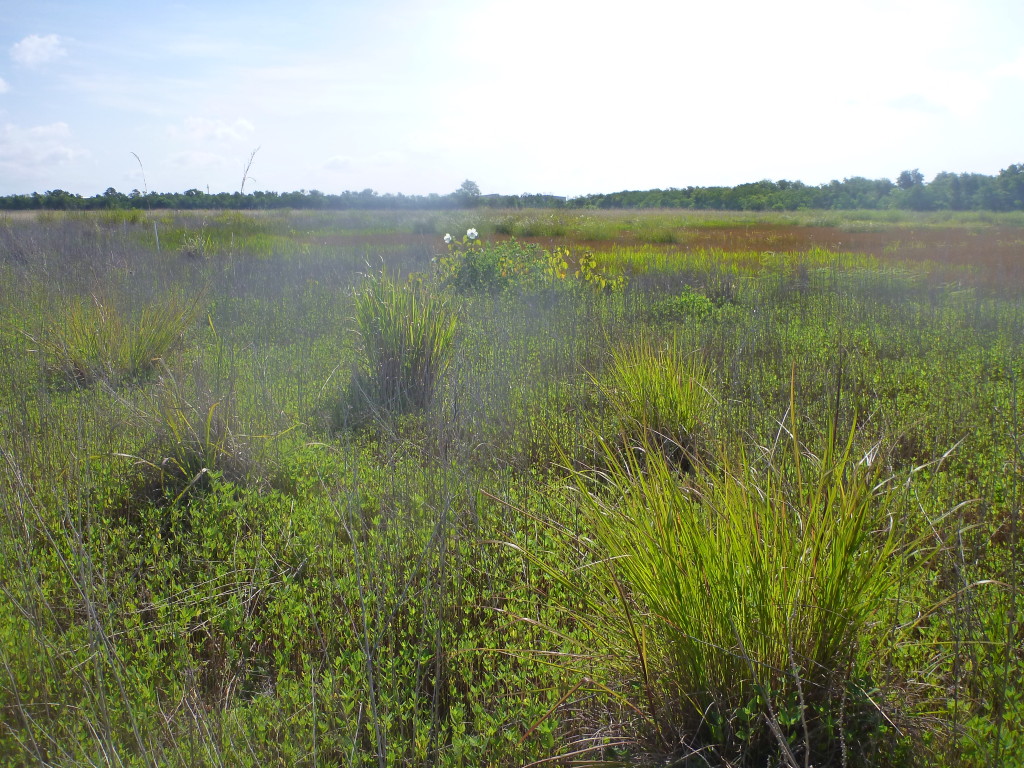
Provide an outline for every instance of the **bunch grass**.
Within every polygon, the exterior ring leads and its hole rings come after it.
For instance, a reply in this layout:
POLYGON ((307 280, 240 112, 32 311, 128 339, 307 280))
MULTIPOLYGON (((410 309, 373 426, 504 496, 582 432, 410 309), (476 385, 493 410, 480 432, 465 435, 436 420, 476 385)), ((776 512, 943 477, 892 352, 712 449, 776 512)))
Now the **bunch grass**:
POLYGON ((674 339, 664 346, 657 345, 646 335, 636 342, 620 344, 613 350, 611 364, 605 375, 594 380, 603 393, 613 418, 613 426, 620 440, 627 445, 656 446, 659 452, 678 465, 690 466, 696 435, 707 424, 715 401, 710 388, 710 373, 708 365, 698 352, 685 353, 674 339))
POLYGON ((188 297, 173 292, 144 307, 132 317, 96 296, 73 299, 64 305, 36 342, 43 355, 47 371, 55 378, 74 386, 88 386, 100 381, 115 385, 145 377, 179 344, 203 305, 204 297, 201 292, 188 297))
POLYGON ((354 389, 372 410, 390 413, 400 413, 424 409, 430 404, 451 358, 457 326, 457 315, 448 297, 421 280, 402 282, 383 271, 366 277, 355 295, 355 324, 361 346, 362 364, 357 370, 353 381, 354 389))
POLYGON ((268 486, 275 471, 268 449, 272 442, 291 430, 286 429, 270 434, 252 435, 244 428, 237 404, 235 379, 231 372, 205 371, 197 364, 190 370, 176 371, 165 365, 156 384, 147 418, 154 423, 156 436, 142 463, 150 468, 153 482, 163 493, 170 493, 175 501, 194 496, 209 489, 213 479, 244 486, 268 486))
POLYGON ((603 468, 574 474, 586 520, 607 574, 606 590, 590 590, 588 625, 605 628, 605 648, 623 661, 622 677, 604 688, 631 691, 621 696, 647 716, 639 741, 671 752, 679 749, 681 733, 688 749, 712 749, 722 760, 762 764, 768 754, 787 762, 820 764, 838 758, 848 745, 877 746, 887 728, 884 712, 869 691, 885 684, 895 621, 893 598, 914 569, 922 567, 921 540, 905 541, 893 516, 895 487, 881 477, 877 464, 853 455, 854 432, 816 457, 805 451, 793 431, 787 451, 767 451, 763 468, 742 451, 733 459, 723 450, 716 471, 701 470, 685 484, 655 444, 642 456, 606 445, 603 468))

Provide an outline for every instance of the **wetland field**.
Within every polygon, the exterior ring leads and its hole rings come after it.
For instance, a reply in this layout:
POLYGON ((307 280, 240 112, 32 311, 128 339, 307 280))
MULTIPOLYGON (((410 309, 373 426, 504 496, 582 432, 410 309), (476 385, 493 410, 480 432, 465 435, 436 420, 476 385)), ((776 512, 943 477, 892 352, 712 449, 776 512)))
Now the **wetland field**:
POLYGON ((1024 759, 1024 530, 1024 215, 876 212, 729 213, 480 209, 438 212, 107 212, 0 214, 0 768, 20 766, 790 766, 1021 766, 1024 759))

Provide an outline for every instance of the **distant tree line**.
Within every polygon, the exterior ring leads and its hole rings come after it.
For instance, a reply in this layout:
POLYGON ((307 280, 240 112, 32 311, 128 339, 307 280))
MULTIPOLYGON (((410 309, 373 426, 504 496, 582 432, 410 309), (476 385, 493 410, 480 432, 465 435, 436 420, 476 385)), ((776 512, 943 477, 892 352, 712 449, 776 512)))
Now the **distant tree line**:
POLYGON ((1013 164, 993 176, 971 173, 940 173, 929 183, 917 169, 904 171, 895 180, 854 177, 815 186, 796 181, 760 181, 736 186, 671 188, 586 195, 570 199, 544 194, 482 195, 476 183, 468 180, 450 194, 407 195, 376 192, 370 189, 329 194, 315 189, 281 193, 265 191, 208 193, 195 188, 179 193, 139 192, 122 193, 111 187, 101 194, 85 197, 59 189, 36 193, 0 197, 0 210, 224 209, 241 210, 298 209, 327 210, 380 209, 395 210, 439 210, 481 207, 504 208, 680 208, 718 210, 889 209, 968 211, 972 210, 1005 211, 1024 210, 1024 164, 1013 164))
POLYGON ((895 181, 855 177, 811 187, 798 181, 762 181, 730 187, 692 187, 588 195, 568 201, 574 207, 615 208, 680 208, 728 210, 869 209, 905 209, 921 211, 947 210, 960 211, 978 210, 999 211, 1024 210, 1024 163, 1005 168, 998 175, 939 173, 929 184, 918 170, 903 171, 895 181))

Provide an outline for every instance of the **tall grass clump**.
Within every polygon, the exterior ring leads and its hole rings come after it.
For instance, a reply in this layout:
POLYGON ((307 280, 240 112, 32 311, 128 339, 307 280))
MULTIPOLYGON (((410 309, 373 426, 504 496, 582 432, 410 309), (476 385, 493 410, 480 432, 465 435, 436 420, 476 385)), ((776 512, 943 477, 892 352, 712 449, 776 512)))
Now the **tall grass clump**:
POLYGON ((191 498, 209 490, 214 479, 244 486, 267 486, 274 477, 275 465, 269 450, 274 440, 286 433, 287 429, 270 434, 252 434, 244 427, 237 403, 235 375, 222 361, 214 370, 206 370, 198 362, 189 369, 175 371, 165 364, 157 381, 144 419, 152 425, 155 436, 140 459, 147 491, 160 493, 176 500, 191 498))
POLYGON ((741 452, 738 459, 721 458, 718 471, 699 472, 685 483, 656 450, 642 460, 634 453, 606 449, 605 466, 598 472, 576 472, 584 512, 609 578, 603 603, 589 586, 591 620, 605 632, 608 657, 631 660, 617 682, 621 697, 645 717, 636 739, 645 751, 680 756, 695 749, 731 764, 876 764, 886 761, 882 746, 889 735, 884 688, 895 623, 895 598, 915 567, 907 556, 915 546, 902 540, 893 518, 894 492, 871 462, 852 455, 853 436, 816 457, 805 453, 794 436, 791 455, 768 453, 763 470, 741 452))
POLYGON ((441 378, 451 360, 457 322, 456 312, 447 296, 433 291, 428 284, 416 279, 401 283, 383 271, 366 278, 355 294, 355 325, 359 339, 362 360, 353 377, 353 391, 371 411, 401 413, 424 409, 432 401, 441 378))
POLYGON ((197 315, 203 300, 202 293, 189 297, 178 294, 170 294, 144 307, 132 317, 94 296, 73 299, 57 311, 57 316, 45 329, 36 342, 43 356, 46 369, 55 378, 71 385, 86 386, 102 381, 115 385, 143 377, 153 371, 157 364, 179 344, 184 334, 197 315))
POLYGON ((622 344, 613 351, 611 364, 605 375, 596 381, 604 394, 619 437, 628 445, 655 446, 676 465, 691 466, 695 433, 707 423, 714 400, 709 387, 710 372, 707 364, 697 352, 685 354, 674 341, 662 349, 645 336, 635 343, 622 344))

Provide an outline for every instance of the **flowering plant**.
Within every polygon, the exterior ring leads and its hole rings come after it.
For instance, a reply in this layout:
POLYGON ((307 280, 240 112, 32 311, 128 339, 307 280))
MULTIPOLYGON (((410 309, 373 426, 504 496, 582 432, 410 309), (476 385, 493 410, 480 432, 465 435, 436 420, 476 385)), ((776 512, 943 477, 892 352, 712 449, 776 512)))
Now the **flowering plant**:
POLYGON ((620 289, 626 281, 622 276, 612 278, 598 271, 596 259, 589 252, 574 256, 566 246, 547 250, 536 244, 520 242, 513 238, 488 244, 480 240, 478 230, 470 227, 461 242, 456 242, 449 233, 443 237, 449 253, 438 261, 438 277, 443 285, 454 287, 458 291, 480 290, 495 293, 517 290, 528 291, 582 284, 601 289, 620 289), (571 272, 570 265, 574 260, 576 269, 571 272))

